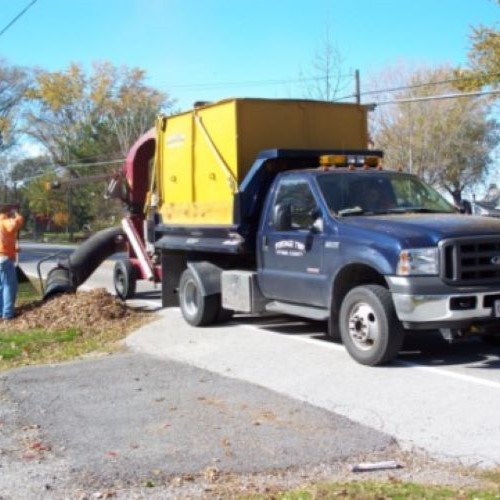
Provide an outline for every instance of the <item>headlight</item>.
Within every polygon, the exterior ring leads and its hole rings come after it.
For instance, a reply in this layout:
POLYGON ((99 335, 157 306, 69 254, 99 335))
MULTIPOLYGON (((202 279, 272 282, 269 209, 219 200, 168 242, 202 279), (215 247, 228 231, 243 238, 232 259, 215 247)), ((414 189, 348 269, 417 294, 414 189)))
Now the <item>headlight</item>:
POLYGON ((400 253, 397 269, 397 274, 402 276, 421 275, 439 275, 438 250, 435 246, 431 248, 419 248, 402 250, 400 253))

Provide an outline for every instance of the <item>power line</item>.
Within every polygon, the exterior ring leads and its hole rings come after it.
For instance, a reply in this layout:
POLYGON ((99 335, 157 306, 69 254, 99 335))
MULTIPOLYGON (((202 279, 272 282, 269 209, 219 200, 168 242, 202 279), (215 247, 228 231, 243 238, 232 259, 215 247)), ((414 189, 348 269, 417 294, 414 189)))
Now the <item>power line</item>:
MULTIPOLYGON (((441 85, 454 83, 474 80, 478 77, 471 76, 473 77, 467 77, 453 78, 437 81, 433 81, 424 83, 394 87, 391 87, 383 89, 378 89, 369 91, 365 91, 360 94, 362 96, 385 93, 416 89, 425 87, 441 85)), ((356 97, 357 95, 353 94, 334 99, 337 100, 343 100, 356 97)), ((496 77, 500 77, 500 72, 498 73, 493 73, 484 75, 485 78, 496 77)))
MULTIPOLYGON (((218 82, 176 84, 167 86, 169 91, 177 89, 182 90, 212 90, 232 86, 245 86, 249 87, 299 83, 316 82, 321 82, 326 77, 321 76, 317 77, 303 77, 291 79, 282 78, 278 79, 218 82)), ((475 80, 474 75, 465 77, 451 78, 443 80, 424 83, 379 89, 362 92, 360 96, 415 89, 429 86, 449 84, 459 82, 475 80)), ((354 77, 354 72, 338 75, 339 79, 354 77)), ((335 99, 336 100, 343 100, 356 97, 355 93, 335 99)), ((486 77, 500 77, 500 72, 483 75, 486 77)))
MULTIPOLYGON (((90 163, 76 163, 64 165, 52 164, 48 164, 39 168, 48 169, 50 166, 54 169, 59 167, 62 168, 72 168, 76 169, 86 167, 93 167, 107 165, 119 164, 124 162, 127 158, 122 158, 124 159, 120 159, 105 161, 90 163)), ((44 177, 53 172, 46 171, 41 173, 22 179, 22 182, 29 182, 36 179, 44 177)))
POLYGON ((127 159, 126 158, 120 159, 104 161, 89 163, 72 163, 64 165, 48 165, 51 166, 66 168, 69 168, 67 167, 73 168, 90 167, 106 165, 116 164, 124 162, 127 159))
MULTIPOLYGON (((387 92, 394 92, 404 90, 408 90, 431 86, 461 82, 475 80, 478 78, 476 77, 462 77, 458 78, 452 78, 439 81, 434 81, 418 84, 396 87, 385 89, 369 91, 365 91, 364 95, 377 94, 387 92)), ((494 73, 484 76, 487 77, 500 77, 500 73, 494 73)))
MULTIPOLYGON (((282 84, 299 83, 318 81, 324 80, 324 76, 318 77, 299 78, 291 79, 281 79, 259 80, 236 81, 204 83, 180 84, 168 86, 168 89, 186 89, 207 90, 227 87, 228 86, 262 86, 282 84)), ((339 80, 340 79, 354 76, 350 73, 338 75, 339 80)))
POLYGON ((438 100, 459 98, 466 97, 471 97, 487 95, 500 94, 500 90, 490 90, 486 91, 481 91, 461 93, 446 94, 440 95, 419 97, 399 99, 384 101, 374 102, 373 105, 377 106, 382 105, 403 103, 407 103, 425 101, 438 100))
POLYGON ((2 36, 13 24, 19 20, 19 18, 23 16, 27 11, 37 0, 32 0, 26 7, 9 22, 0 32, 0 36, 2 36))

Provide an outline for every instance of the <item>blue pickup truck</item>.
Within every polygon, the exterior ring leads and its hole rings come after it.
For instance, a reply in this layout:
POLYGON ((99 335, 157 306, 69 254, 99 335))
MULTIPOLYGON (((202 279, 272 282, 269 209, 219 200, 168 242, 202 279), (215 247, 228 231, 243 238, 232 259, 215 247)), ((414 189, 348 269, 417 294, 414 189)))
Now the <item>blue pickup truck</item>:
POLYGON ((226 320, 235 312, 256 314, 278 312, 328 322, 329 336, 342 341, 350 355, 358 362, 372 366, 386 363, 399 354, 406 330, 439 330, 447 340, 452 341, 471 335, 478 335, 488 342, 500 342, 500 220, 461 214, 436 191, 411 174, 381 169, 381 153, 371 151, 329 152, 270 150, 262 152, 235 196, 235 225, 228 228, 209 227, 181 228, 159 223, 156 247, 161 250, 163 273, 163 306, 180 305, 184 317, 191 325, 202 326, 226 320))

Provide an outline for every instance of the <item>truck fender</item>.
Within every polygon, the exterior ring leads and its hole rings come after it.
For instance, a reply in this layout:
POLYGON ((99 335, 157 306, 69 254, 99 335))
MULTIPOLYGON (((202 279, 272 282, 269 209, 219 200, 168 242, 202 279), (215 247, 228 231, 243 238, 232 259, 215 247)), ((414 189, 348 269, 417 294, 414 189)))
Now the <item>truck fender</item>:
POLYGON ((386 285, 389 286, 384 276, 393 274, 390 262, 385 257, 383 254, 377 253, 372 256, 374 258, 368 259, 361 255, 354 255, 340 263, 333 274, 330 284, 330 294, 333 294, 335 285, 338 279, 345 274, 347 270, 360 266, 370 270, 383 277, 386 285))
POLYGON ((331 309, 331 313, 337 313, 340 309, 340 304, 344 297, 350 289, 363 284, 378 284, 389 288, 386 280, 384 270, 372 262, 368 262, 361 259, 357 261, 346 261, 342 266, 338 268, 334 275, 330 284, 330 297, 332 298, 331 309))
POLYGON ((208 296, 221 293, 221 279, 222 269, 211 262, 205 261, 199 261, 191 262, 193 261, 187 263, 187 267, 190 269, 198 283, 203 296, 208 296))

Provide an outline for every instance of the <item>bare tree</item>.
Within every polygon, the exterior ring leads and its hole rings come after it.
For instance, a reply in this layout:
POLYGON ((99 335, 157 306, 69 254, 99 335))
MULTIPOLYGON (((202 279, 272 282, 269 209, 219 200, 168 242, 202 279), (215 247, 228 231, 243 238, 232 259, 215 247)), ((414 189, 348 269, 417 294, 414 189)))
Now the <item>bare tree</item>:
POLYGON ((344 59, 337 45, 332 39, 330 25, 327 24, 319 47, 314 54, 310 70, 303 72, 301 76, 305 82, 304 87, 304 92, 307 98, 328 101, 334 101, 338 96, 339 92, 343 91, 349 84, 351 78, 347 81, 342 68, 344 59))
MULTIPOLYGON (((416 173, 431 184, 450 193, 456 202, 460 202, 464 189, 471 187, 485 178, 491 164, 491 155, 500 140, 498 123, 490 116, 491 101, 484 98, 464 98, 459 98, 398 103, 379 107, 373 115, 372 135, 376 146, 385 150, 386 164, 416 173)), ((425 97, 456 92, 452 84, 453 69, 446 67, 432 69, 422 68, 408 75, 401 72, 399 82, 392 86, 402 88, 397 92, 391 93, 392 99, 399 100, 425 97)), ((384 76, 378 81, 385 81, 384 76)))
POLYGON ((7 65, 6 61, 0 60, 0 151, 4 151, 14 145, 17 131, 17 120, 28 83, 26 72, 21 68, 7 65))

